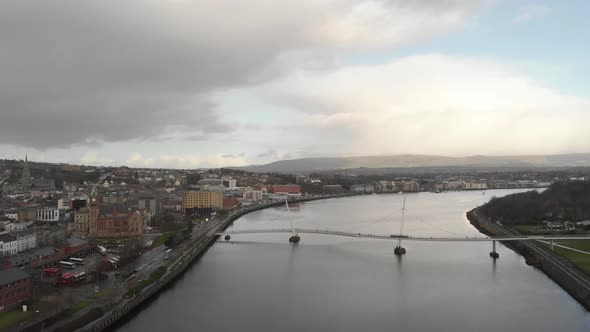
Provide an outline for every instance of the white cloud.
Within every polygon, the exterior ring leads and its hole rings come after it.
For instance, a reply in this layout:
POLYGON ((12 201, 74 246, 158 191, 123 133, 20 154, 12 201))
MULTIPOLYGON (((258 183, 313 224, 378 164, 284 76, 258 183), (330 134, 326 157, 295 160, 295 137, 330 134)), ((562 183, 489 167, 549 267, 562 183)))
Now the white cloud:
POLYGON ((540 18, 547 16, 550 12, 550 8, 545 5, 527 5, 529 6, 522 7, 519 14, 514 18, 513 22, 517 23, 521 23, 540 18))
POLYGON ((205 155, 187 154, 178 154, 176 155, 160 155, 158 164, 162 167, 177 168, 189 169, 194 168, 208 168, 210 167, 214 168, 228 166, 242 166, 247 165, 250 163, 245 156, 237 156, 226 154, 205 155))
POLYGON ((109 165, 113 163, 113 160, 111 159, 100 156, 98 152, 94 151, 86 151, 82 156, 79 161, 83 164, 88 165, 109 165))
POLYGON ((274 105, 299 111, 302 124, 297 126, 298 137, 306 137, 307 143, 315 141, 339 149, 328 151, 334 153, 365 154, 415 153, 465 155, 470 154, 515 154, 581 152, 590 150, 590 143, 587 139, 587 124, 590 119, 590 100, 569 95, 545 87, 511 67, 479 59, 433 54, 407 57, 381 65, 346 67, 331 71, 299 71, 288 78, 267 84, 256 91, 262 99, 274 105))
POLYGON ((127 161, 127 165, 131 166, 132 167, 147 168, 152 167, 156 164, 153 158, 147 158, 145 157, 141 154, 136 152, 131 155, 127 161))

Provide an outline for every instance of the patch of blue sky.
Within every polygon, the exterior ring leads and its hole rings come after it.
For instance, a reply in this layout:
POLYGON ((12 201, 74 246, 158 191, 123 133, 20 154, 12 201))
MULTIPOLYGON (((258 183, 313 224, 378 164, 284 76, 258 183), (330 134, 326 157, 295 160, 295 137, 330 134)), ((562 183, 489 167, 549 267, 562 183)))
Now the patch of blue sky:
POLYGON ((495 6, 487 7, 468 20, 462 28, 442 36, 397 49, 352 56, 346 59, 347 64, 378 64, 413 55, 437 53, 452 56, 463 56, 479 58, 513 66, 548 87, 570 94, 581 96, 590 96, 590 86, 588 82, 590 71, 588 64, 590 57, 590 21, 587 16, 590 11, 590 1, 547 1, 543 2, 525 1, 499 1, 495 6), (518 19, 531 6, 544 7, 547 11, 541 15, 533 15, 527 19, 518 19))

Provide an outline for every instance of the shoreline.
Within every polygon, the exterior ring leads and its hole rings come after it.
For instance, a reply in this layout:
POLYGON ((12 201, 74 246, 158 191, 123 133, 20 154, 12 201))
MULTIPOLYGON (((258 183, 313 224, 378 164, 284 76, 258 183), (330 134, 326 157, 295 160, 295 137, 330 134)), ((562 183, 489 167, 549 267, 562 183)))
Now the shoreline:
MULTIPOLYGON (((509 241, 502 244, 525 258, 526 264, 538 269, 576 300, 587 312, 590 312, 590 277, 576 267, 570 262, 564 258, 552 252, 547 248, 534 241, 509 241)), ((467 212, 467 218, 474 227, 483 234, 490 236, 512 235, 510 231, 493 223, 476 208, 467 212)))

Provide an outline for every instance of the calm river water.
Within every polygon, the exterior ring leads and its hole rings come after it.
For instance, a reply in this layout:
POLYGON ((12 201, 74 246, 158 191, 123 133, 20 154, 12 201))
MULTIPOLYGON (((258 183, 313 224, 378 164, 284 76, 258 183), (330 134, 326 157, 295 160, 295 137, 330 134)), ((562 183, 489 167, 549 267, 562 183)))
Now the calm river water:
MULTIPOLYGON (((299 245, 289 245, 288 234, 233 235, 230 242, 218 242, 176 284, 117 329, 123 331, 393 331, 590 331, 590 315, 566 293, 542 273, 524 263, 524 259, 505 247, 499 246, 500 259, 495 263, 488 255, 491 243, 405 243, 408 253, 400 259, 393 255, 393 241, 346 238, 322 235, 303 235, 299 245)), ((287 228, 292 221, 296 227, 380 234, 394 234, 399 232, 403 194, 390 194, 322 200, 293 206, 289 212, 283 207, 258 211, 245 216, 235 222, 233 229, 287 228)), ((465 216, 465 212, 492 197, 510 194, 515 190, 491 190, 484 193, 480 191, 407 194, 405 233, 414 236, 479 236, 479 232, 470 225, 465 216)))

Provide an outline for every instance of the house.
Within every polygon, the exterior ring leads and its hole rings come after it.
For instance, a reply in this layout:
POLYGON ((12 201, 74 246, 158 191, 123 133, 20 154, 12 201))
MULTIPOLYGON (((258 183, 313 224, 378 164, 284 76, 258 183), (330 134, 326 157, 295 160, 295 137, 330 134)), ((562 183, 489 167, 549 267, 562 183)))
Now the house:
POLYGON ((32 294, 32 285, 30 276, 26 273, 19 269, 9 269, 7 270, 0 271, 0 312, 6 311, 16 307, 31 298, 32 294))
POLYGON ((9 255, 13 255, 18 253, 18 243, 17 238, 10 234, 0 234, 0 255, 4 256, 9 255))
POLYGON ((547 221, 545 224, 546 228, 552 230, 559 230, 564 228, 564 224, 560 223, 562 222, 552 221, 547 221))

